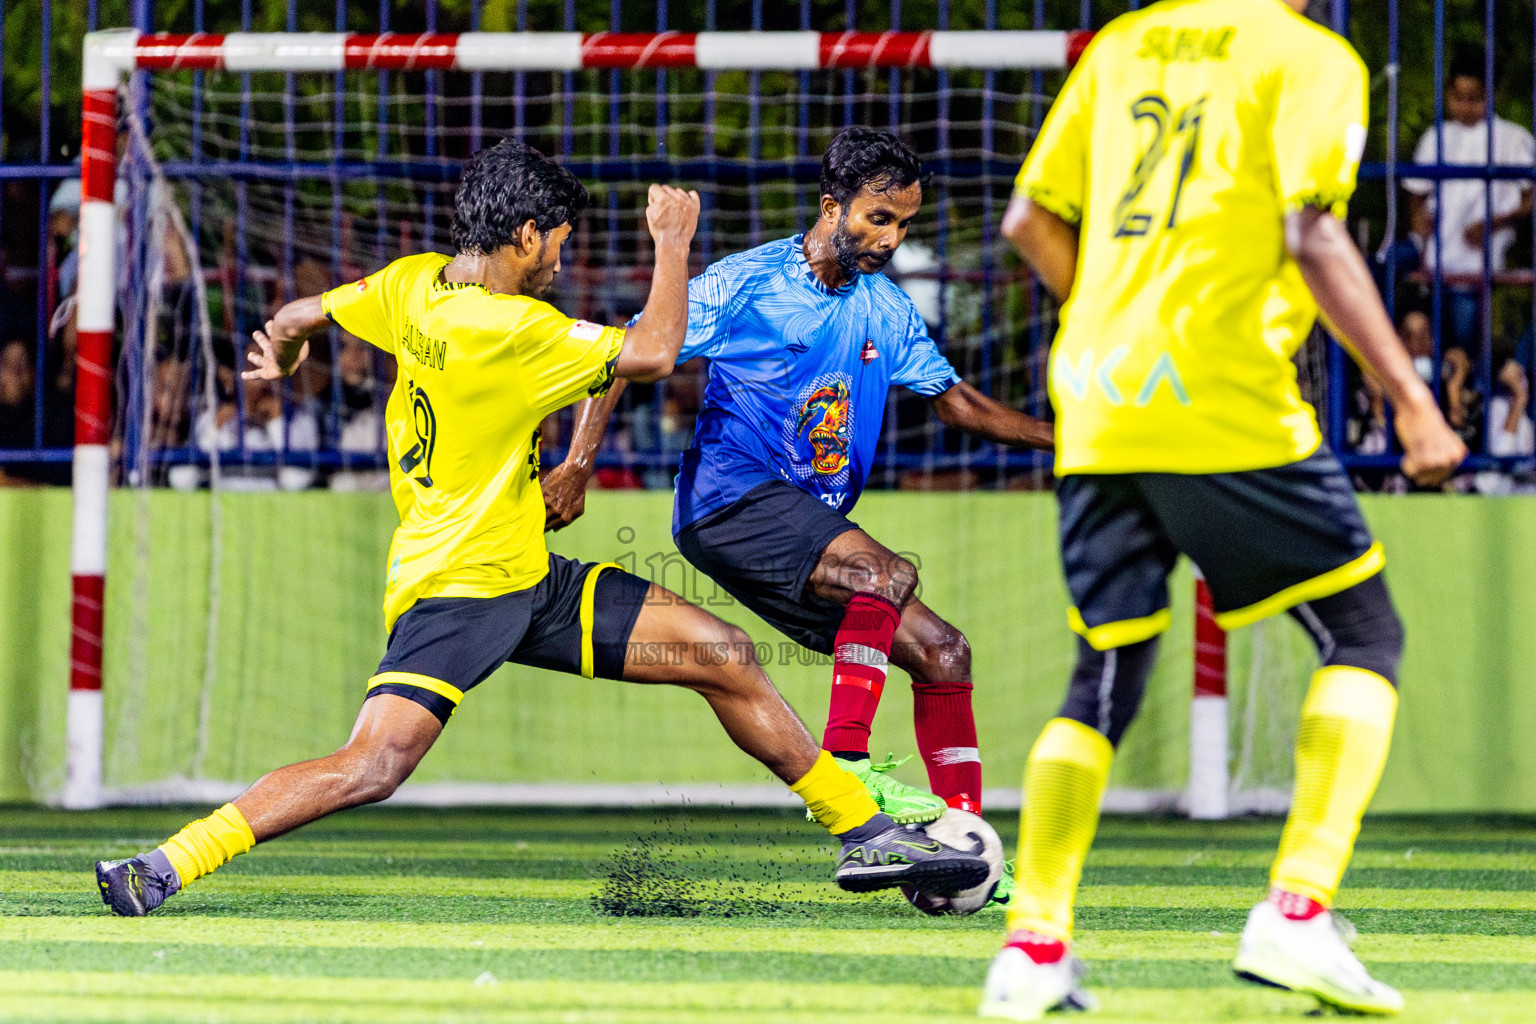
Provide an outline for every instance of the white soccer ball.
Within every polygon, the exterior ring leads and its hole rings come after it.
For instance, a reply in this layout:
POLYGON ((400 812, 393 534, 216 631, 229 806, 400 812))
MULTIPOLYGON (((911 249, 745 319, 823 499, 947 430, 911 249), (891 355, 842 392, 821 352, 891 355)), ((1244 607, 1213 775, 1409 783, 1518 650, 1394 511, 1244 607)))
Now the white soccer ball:
POLYGON ((926 834, 952 848, 981 855, 988 863, 989 871, 985 880, 976 886, 953 895, 941 895, 922 892, 906 884, 901 887, 903 893, 916 908, 931 916, 964 916, 976 913, 988 903, 1001 878, 1005 860, 1003 845, 995 830, 980 816, 961 810, 950 808, 938 819, 924 826, 926 834))

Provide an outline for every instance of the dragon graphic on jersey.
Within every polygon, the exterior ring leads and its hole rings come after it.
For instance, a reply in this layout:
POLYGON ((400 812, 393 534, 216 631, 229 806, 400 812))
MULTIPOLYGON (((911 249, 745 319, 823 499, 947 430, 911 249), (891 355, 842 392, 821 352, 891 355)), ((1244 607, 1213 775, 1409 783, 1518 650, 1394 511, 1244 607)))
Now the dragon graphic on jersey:
POLYGON ((803 479, 814 477, 826 483, 841 482, 830 478, 846 480, 852 439, 853 415, 849 382, 845 373, 818 376, 803 390, 793 407, 793 423, 784 423, 783 438, 786 450, 791 457, 796 474, 803 479), (805 468, 807 444, 810 450, 809 467, 805 468))

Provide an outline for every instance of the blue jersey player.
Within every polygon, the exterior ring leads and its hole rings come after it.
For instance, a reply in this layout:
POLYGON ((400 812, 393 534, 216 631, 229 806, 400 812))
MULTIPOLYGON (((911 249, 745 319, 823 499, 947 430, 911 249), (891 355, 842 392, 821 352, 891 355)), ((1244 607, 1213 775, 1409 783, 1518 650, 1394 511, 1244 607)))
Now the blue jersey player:
MULTIPOLYGON (((692 447, 682 456, 672 525, 677 545, 689 562, 787 636, 835 660, 825 748, 863 779, 887 813, 907 823, 934 819, 948 806, 979 811, 981 776, 971 698, 970 655, 964 635, 915 598, 917 570, 848 519, 868 477, 891 385, 902 385, 929 399, 942 422, 1006 445, 1051 448, 1052 427, 983 395, 962 381, 934 343, 912 301, 881 272, 899 246, 922 203, 921 167, 915 153, 890 133, 855 127, 837 135, 822 160, 819 217, 808 232, 725 258, 690 281, 688 333, 679 359, 709 358, 708 378, 692 447), (912 678, 917 741, 934 793, 899 784, 868 758, 869 730, 891 662, 912 678)), ((578 411, 570 457, 544 481, 550 525, 556 529, 580 515, 582 491, 614 397, 593 399, 578 411)))

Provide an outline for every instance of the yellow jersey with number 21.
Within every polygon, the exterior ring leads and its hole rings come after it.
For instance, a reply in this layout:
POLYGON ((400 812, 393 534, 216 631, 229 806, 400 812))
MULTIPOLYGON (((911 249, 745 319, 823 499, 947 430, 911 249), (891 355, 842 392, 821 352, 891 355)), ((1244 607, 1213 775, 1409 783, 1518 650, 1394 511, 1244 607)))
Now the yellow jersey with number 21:
POLYGON ((387 629, 418 600, 435 597, 492 597, 535 586, 548 572, 548 555, 544 540, 545 513, 539 481, 539 425, 546 415, 576 400, 606 392, 612 381, 624 331, 568 318, 548 303, 526 296, 492 294, 479 285, 447 283, 441 275, 450 258, 430 252, 400 259, 365 279, 333 289, 321 296, 324 313, 342 328, 396 356, 398 371, 385 415, 392 494, 401 520, 391 545, 384 607, 387 629))
POLYGON ((1052 108, 1018 177, 1017 190, 1080 229, 1075 285, 1063 308, 1050 362, 1049 390, 1057 413, 1057 473, 1136 472, 1214 473, 1282 466, 1310 455, 1322 442, 1314 411, 1300 396, 1293 356, 1312 328, 1318 309, 1283 241, 1283 216, 1309 204, 1344 215, 1366 139, 1368 75, 1348 42, 1294 12, 1280 0, 1165 0, 1114 20, 1094 38, 1052 108))

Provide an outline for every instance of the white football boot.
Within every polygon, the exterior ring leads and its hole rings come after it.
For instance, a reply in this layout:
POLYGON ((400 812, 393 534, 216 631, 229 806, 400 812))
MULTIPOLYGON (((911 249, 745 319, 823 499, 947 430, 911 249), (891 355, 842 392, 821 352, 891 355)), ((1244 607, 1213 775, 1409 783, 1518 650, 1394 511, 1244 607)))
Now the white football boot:
POLYGON ((1098 1009, 1098 1001, 1094 996, 1078 988, 1078 980, 1085 970, 1074 957, 1067 955, 1052 963, 1039 964, 1017 946, 1005 946, 997 955, 988 971, 983 998, 978 1010, 979 1017, 1017 1021, 1036 1021, 1052 1009, 1091 1011, 1098 1009))
POLYGON ((1403 1008, 1403 997, 1393 988, 1372 978, 1348 945, 1346 934, 1352 934, 1353 928, 1327 911, 1306 920, 1287 919, 1275 904, 1267 900, 1255 906, 1248 917, 1232 969, 1244 979, 1313 995, 1324 1003, 1350 1012, 1388 1015, 1397 1014, 1403 1008))

